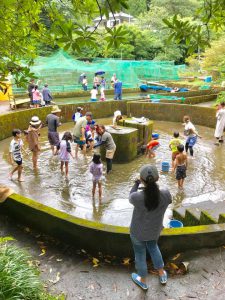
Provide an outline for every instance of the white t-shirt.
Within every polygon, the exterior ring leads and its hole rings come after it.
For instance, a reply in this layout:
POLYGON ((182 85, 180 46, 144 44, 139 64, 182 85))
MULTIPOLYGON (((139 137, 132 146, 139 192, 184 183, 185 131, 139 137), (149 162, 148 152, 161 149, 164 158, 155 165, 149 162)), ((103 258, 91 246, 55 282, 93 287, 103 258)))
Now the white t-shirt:
POLYGON ((92 89, 90 93, 91 93, 91 99, 97 99, 98 90, 96 89, 92 89))
POLYGON ((189 121, 188 123, 185 123, 185 129, 184 127, 185 133, 185 135, 187 135, 191 137, 197 136, 196 135, 196 133, 190 133, 190 130, 196 132, 196 129, 194 125, 189 121))
POLYGON ((20 161, 22 160, 22 156, 21 149, 23 145, 23 141, 21 140, 16 141, 16 140, 13 139, 10 144, 9 152, 12 153, 13 160, 16 161, 20 161))

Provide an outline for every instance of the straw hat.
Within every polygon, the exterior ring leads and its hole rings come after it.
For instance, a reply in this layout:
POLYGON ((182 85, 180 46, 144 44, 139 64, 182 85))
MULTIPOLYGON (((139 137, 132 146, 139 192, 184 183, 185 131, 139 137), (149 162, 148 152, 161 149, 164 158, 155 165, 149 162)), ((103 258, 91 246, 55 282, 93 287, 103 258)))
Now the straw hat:
POLYGON ((34 126, 38 125, 37 126, 41 124, 41 121, 38 116, 34 116, 31 118, 30 125, 34 126))
POLYGON ((14 193, 14 191, 6 186, 2 185, 0 185, 0 203, 4 202, 10 195, 14 193))
POLYGON ((56 105, 55 104, 52 108, 51 114, 52 113, 62 112, 61 111, 61 109, 56 105))

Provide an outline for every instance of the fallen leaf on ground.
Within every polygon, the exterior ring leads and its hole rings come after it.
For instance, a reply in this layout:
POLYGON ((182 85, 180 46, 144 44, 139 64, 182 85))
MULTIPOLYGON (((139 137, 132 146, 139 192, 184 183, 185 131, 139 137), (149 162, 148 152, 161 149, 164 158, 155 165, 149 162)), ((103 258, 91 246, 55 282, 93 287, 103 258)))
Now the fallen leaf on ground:
POLYGON ((113 287, 114 291, 117 292, 117 286, 114 282, 113 287))
POLYGON ((63 261, 63 259, 56 259, 57 262, 59 262, 63 261))
POLYGON ((52 268, 50 268, 49 273, 52 273, 52 268))
POLYGON ((180 268, 175 264, 173 263, 168 264, 170 265, 172 269, 177 270, 180 268))
POLYGON ((179 253, 175 255, 172 259, 173 261, 177 259, 179 257, 180 257, 181 254, 179 253))
POLYGON ((42 256, 46 254, 46 250, 44 249, 45 248, 41 249, 41 254, 38 255, 41 256, 42 256))
POLYGON ((98 259, 93 257, 92 261, 93 265, 93 267, 98 267, 99 265, 99 260, 98 259))
POLYGON ((29 233, 31 231, 29 227, 25 227, 24 231, 29 233))
POLYGON ((122 262, 123 265, 129 265, 130 263, 131 258, 124 258, 122 262))
POLYGON ((57 272, 56 279, 54 280, 50 280, 48 281, 54 284, 56 284, 60 279, 60 272, 57 272))

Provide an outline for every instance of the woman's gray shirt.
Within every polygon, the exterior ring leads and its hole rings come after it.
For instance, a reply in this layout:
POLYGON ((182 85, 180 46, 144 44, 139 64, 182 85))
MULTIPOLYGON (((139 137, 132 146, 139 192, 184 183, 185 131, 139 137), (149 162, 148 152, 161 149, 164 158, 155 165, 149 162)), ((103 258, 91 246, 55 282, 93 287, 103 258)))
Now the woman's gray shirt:
POLYGON ((160 233, 163 228, 163 220, 164 214, 168 206, 172 201, 171 195, 168 189, 160 189, 160 199, 158 207, 156 209, 149 211, 146 209, 144 201, 144 191, 137 191, 139 185, 136 181, 131 191, 129 198, 129 202, 134 205, 134 208, 130 228, 130 233, 136 238, 141 241, 158 240, 160 233))

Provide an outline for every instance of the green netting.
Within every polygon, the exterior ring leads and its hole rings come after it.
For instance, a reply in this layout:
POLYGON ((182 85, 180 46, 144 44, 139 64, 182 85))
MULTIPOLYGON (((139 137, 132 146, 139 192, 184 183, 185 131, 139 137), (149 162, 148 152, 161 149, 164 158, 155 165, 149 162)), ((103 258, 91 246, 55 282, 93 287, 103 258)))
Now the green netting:
POLYGON ((106 59, 102 59, 98 58, 93 60, 92 62, 86 61, 86 62, 74 59, 73 57, 62 51, 58 51, 57 53, 49 57, 38 57, 31 69, 39 79, 41 79, 42 85, 47 82, 53 91, 69 91, 82 88, 78 81, 80 74, 85 73, 88 80, 88 86, 91 87, 93 82, 94 73, 99 70, 105 71, 105 78, 107 79, 108 87, 110 87, 110 80, 113 74, 116 73, 117 78, 123 82, 123 87, 138 87, 142 80, 175 80, 179 79, 178 72, 184 70, 185 65, 175 66, 173 62, 169 61, 145 61, 147 60, 139 61, 126 60, 106 59))

